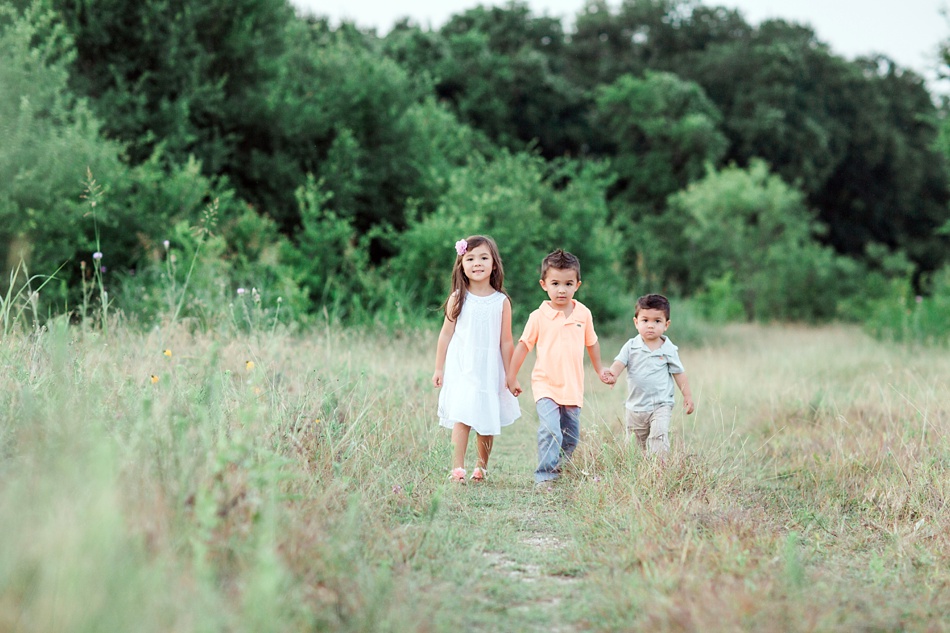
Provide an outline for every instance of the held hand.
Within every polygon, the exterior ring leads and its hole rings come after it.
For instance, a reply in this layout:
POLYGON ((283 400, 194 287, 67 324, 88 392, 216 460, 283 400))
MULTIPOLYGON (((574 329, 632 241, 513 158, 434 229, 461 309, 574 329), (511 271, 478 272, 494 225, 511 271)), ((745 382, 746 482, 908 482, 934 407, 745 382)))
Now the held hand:
POLYGON ((693 402, 691 398, 684 398, 684 402, 683 402, 686 413, 688 415, 693 413, 695 408, 693 402))
POLYGON ((443 384, 443 370, 436 370, 432 377, 432 383, 435 388, 440 388, 443 384))
POLYGON ((614 385, 616 381, 616 376, 608 369, 603 369, 599 376, 601 380, 604 384, 610 385, 614 385))
POLYGON ((520 396, 523 391, 518 380, 514 379, 513 381, 508 381, 507 385, 510 392, 516 397, 520 396))

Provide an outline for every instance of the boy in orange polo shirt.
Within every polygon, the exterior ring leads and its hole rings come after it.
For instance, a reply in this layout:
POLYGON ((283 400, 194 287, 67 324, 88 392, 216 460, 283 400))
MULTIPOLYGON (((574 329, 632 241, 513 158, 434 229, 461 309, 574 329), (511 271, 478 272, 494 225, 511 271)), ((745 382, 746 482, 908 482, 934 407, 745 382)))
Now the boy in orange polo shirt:
POLYGON ((583 401, 584 382, 583 373, 583 355, 586 348, 595 370, 605 384, 612 378, 602 365, 599 345, 590 310, 572 297, 581 285, 580 262, 574 255, 559 249, 546 256, 542 262, 540 284, 550 298, 531 314, 513 354, 507 374, 507 383, 514 396, 523 392, 516 376, 531 348, 537 347, 537 356, 531 377, 531 384, 539 419, 538 444, 538 465, 534 480, 539 484, 556 479, 560 474, 561 454, 569 461, 579 439, 579 416, 583 401))

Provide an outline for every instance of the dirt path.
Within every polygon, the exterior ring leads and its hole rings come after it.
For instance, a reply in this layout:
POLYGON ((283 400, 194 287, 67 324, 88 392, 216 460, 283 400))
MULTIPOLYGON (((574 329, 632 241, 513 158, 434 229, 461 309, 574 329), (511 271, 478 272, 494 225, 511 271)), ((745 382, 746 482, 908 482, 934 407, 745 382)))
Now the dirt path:
POLYGON ((565 533, 565 522, 559 511, 565 504, 564 490, 556 484, 542 490, 535 490, 533 475, 536 459, 536 418, 531 410, 524 412, 521 420, 505 431, 496 443, 490 466, 490 482, 484 485, 466 485, 458 500, 465 502, 479 524, 499 526, 498 530, 487 531, 484 541, 477 543, 485 567, 476 585, 482 604, 505 620, 506 630, 571 632, 581 630, 575 622, 579 616, 571 598, 578 593, 581 577, 573 535, 565 533))

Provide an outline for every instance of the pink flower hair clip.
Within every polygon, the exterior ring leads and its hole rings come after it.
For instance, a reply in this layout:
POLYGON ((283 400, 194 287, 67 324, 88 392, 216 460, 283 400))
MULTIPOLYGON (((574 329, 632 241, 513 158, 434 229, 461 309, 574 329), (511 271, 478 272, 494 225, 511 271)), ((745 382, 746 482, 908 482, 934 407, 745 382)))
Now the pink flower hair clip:
POLYGON ((460 240, 455 243, 455 249, 458 255, 460 256, 464 255, 467 251, 468 245, 466 240, 460 240))

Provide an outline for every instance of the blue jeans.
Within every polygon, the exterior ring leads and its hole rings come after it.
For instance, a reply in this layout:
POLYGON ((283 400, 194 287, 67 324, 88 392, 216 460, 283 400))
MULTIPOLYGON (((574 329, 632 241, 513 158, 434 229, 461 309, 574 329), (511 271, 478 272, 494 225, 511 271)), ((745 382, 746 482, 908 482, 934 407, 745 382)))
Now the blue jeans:
POLYGON ((565 459, 569 460, 579 441, 579 425, 580 407, 559 405, 549 398, 542 398, 535 403, 539 420, 538 439, 538 466, 535 472, 535 479, 537 483, 555 479, 559 476, 562 451, 565 459))

